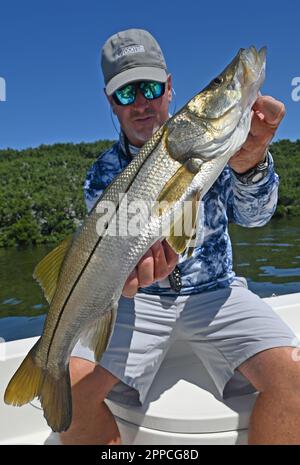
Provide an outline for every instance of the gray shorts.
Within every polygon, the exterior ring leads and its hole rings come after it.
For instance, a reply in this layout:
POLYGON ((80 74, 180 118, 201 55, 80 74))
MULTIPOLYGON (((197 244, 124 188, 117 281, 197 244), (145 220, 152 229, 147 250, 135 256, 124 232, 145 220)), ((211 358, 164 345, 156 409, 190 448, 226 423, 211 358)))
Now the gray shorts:
MULTIPOLYGON (((106 398, 129 405, 141 405, 166 354, 173 342, 177 339, 186 341, 205 366, 222 398, 254 392, 254 388, 244 376, 236 370, 248 358, 263 350, 283 346, 295 346, 296 336, 271 307, 248 289, 245 278, 236 278, 230 287, 186 296, 179 296, 175 294, 161 295, 137 294, 134 299, 121 298, 114 330, 109 346, 103 355, 100 364, 120 380, 106 398)), ((71 355, 81 357, 94 362, 94 354, 78 342, 71 355)))

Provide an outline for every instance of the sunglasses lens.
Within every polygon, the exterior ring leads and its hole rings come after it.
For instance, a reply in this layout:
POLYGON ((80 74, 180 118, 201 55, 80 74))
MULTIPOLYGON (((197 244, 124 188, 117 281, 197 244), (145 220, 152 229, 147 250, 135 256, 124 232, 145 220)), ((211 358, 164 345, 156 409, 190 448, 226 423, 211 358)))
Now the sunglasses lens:
POLYGON ((133 103, 135 99, 136 92, 135 91, 135 86, 131 84, 129 84, 117 90, 116 90, 114 94, 118 101, 120 105, 128 105, 133 103))
POLYGON ((160 82, 152 81, 146 82, 148 81, 145 82, 141 82, 140 87, 141 90, 146 99, 151 100, 161 97, 163 95, 165 88, 165 84, 160 82))
MULTIPOLYGON (((151 100, 157 99, 163 95, 165 91, 165 83, 162 83, 154 81, 142 81, 139 85, 140 90, 146 99, 151 100)), ((113 95, 114 101, 119 105, 128 105, 132 104, 135 100, 136 96, 136 84, 129 84, 115 91, 113 95)))

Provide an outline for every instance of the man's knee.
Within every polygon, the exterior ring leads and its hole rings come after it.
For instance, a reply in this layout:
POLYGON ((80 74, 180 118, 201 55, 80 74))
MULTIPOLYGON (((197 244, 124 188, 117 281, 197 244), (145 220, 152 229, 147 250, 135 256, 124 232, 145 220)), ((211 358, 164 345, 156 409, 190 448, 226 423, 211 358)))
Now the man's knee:
POLYGON ((277 393, 287 391, 291 393, 295 392, 299 396, 300 388, 300 359, 293 356, 295 348, 286 346, 268 349, 260 352, 253 356, 243 363, 242 363, 238 369, 252 384, 258 391, 263 392, 276 390, 277 393))

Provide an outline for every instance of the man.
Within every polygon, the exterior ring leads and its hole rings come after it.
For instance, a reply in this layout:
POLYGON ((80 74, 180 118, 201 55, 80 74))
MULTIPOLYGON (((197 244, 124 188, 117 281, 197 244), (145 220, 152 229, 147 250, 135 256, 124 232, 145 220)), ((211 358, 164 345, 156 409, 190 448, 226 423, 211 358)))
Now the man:
MULTIPOLYGON (((227 228, 228 220, 249 227, 263 225, 270 219, 276 207, 278 180, 268 146, 285 112, 283 104, 271 97, 260 96, 254 104, 251 130, 242 148, 233 157, 203 200, 204 220, 204 241, 189 261, 181 261, 173 271, 179 258, 165 242, 154 244, 141 260, 125 284, 112 339, 99 364, 95 363, 92 354, 78 344, 73 352, 70 363, 73 403, 73 419, 69 430, 59 435, 63 444, 119 444, 121 439, 113 416, 104 402, 106 397, 134 405, 143 403, 155 375, 179 327, 180 337, 186 339, 198 356, 202 358, 221 395, 231 395, 256 390, 260 392, 252 413, 249 428, 249 443, 300 443, 300 365, 293 360, 291 354, 295 335, 264 302, 248 290, 244 278, 236 278, 232 270, 231 248, 227 228), (239 391, 234 390, 235 377, 239 377, 239 391)), ((167 119, 172 85, 160 47, 148 31, 133 29, 114 34, 105 44, 102 51, 102 67, 107 98, 121 125, 120 139, 113 147, 100 156, 89 171, 85 185, 86 202, 89 210, 112 179, 129 164, 141 147, 167 119)))

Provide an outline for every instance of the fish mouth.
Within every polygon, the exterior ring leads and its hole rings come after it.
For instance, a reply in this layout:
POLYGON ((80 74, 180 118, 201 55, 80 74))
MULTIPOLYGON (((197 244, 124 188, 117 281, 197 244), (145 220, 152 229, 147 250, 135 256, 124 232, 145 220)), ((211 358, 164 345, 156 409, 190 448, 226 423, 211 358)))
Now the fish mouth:
POLYGON ((253 46, 248 47, 250 48, 240 50, 240 62, 242 67, 241 72, 242 80, 244 84, 248 85, 255 81, 259 81, 263 80, 265 72, 266 51, 266 47, 262 47, 259 51, 253 46))

